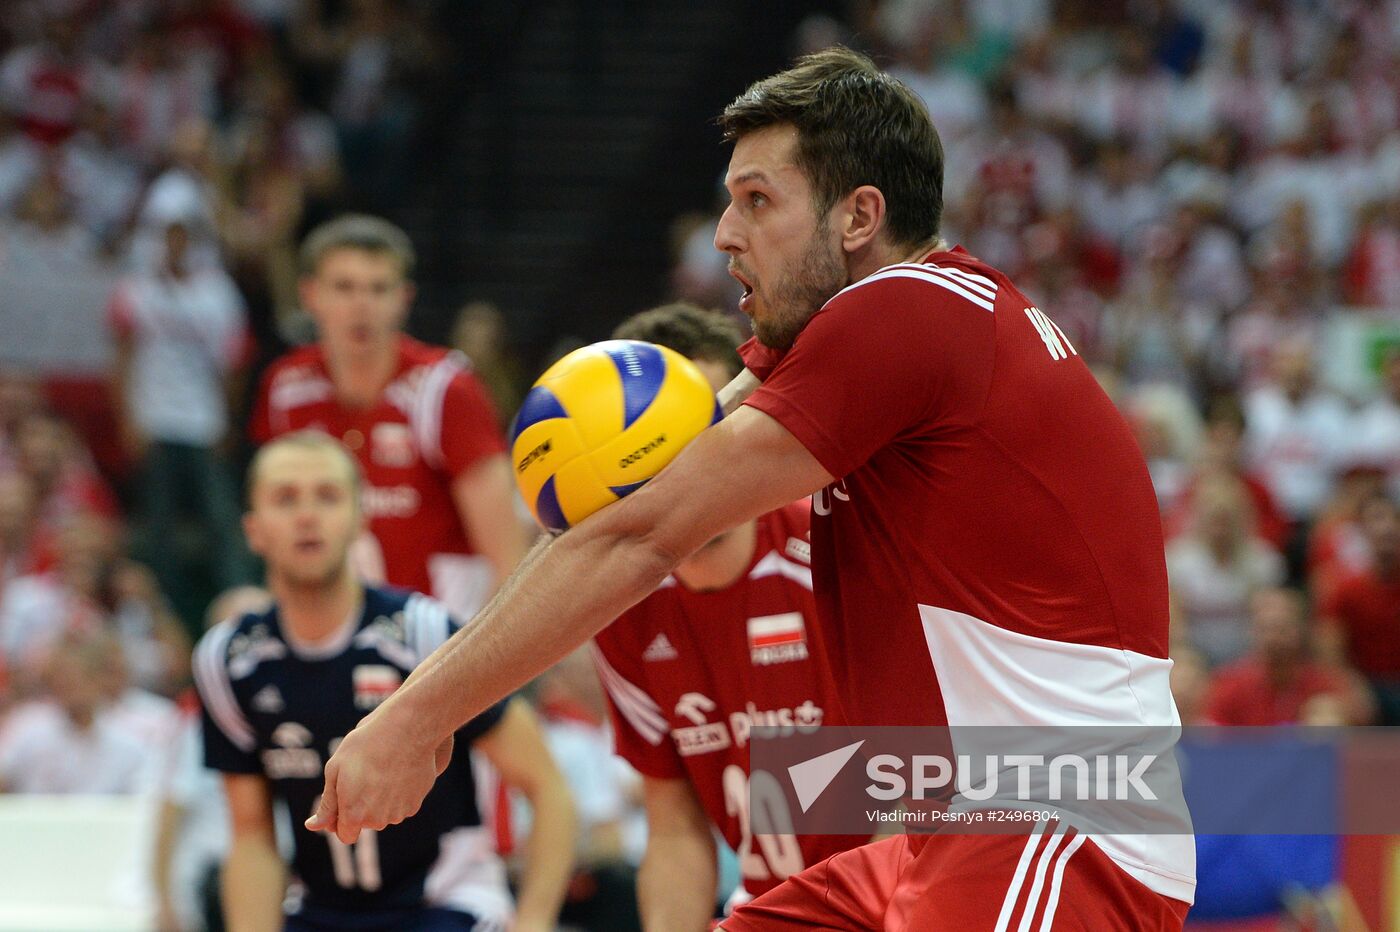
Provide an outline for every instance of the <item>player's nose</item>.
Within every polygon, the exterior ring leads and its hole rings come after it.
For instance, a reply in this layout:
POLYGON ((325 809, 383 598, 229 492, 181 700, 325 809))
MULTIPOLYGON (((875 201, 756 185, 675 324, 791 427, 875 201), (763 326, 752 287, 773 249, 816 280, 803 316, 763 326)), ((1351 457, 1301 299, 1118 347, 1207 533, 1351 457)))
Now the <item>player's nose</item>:
POLYGON ((743 248, 743 240, 737 219, 734 214, 734 208, 732 202, 723 212, 718 223, 714 240, 715 249, 732 254, 741 252, 743 248))

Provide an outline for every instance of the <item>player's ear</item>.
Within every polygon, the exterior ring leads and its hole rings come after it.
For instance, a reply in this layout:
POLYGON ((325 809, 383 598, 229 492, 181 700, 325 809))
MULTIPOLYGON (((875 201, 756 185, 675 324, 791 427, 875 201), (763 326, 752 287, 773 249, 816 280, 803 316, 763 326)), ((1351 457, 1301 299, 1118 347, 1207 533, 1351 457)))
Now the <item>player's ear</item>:
POLYGON ((416 284, 411 280, 404 280, 400 292, 400 305, 396 312, 397 323, 400 328, 405 324, 411 307, 416 296, 416 284))
POLYGON ((883 226, 886 212, 885 200, 882 191, 871 185, 858 186, 842 203, 840 215, 843 221, 841 226, 842 246, 847 253, 855 253, 871 244, 883 226))

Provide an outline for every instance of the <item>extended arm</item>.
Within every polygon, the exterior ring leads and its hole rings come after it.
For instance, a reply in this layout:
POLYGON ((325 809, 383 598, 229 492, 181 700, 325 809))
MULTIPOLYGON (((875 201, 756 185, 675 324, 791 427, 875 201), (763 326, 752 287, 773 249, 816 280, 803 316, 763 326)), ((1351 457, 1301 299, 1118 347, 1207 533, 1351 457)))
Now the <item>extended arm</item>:
POLYGON ((424 663, 403 687, 347 736, 326 768, 327 787, 312 829, 331 828, 347 843, 364 827, 377 828, 400 821, 414 813, 437 776, 436 751, 462 723, 548 668, 654 589, 677 562, 723 531, 804 496, 828 484, 833 478, 784 427, 764 413, 745 407, 701 435, 653 481, 554 540, 513 574, 489 606, 424 663))

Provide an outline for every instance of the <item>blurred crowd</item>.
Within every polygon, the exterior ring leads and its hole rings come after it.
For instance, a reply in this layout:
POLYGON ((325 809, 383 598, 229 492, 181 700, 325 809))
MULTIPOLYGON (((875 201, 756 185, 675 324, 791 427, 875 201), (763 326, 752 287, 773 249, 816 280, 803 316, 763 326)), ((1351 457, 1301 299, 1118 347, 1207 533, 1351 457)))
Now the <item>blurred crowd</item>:
MULTIPOLYGON (((1040 0, 884 0, 843 21, 812 18, 795 37, 799 52, 839 41, 870 48, 927 101, 946 147, 945 238, 1005 271, 1058 325, 1135 426, 1159 495, 1173 602, 1175 690, 1184 722, 1231 724, 1400 724, 1400 2, 1143 0, 1118 4, 1040 0)), ((238 531, 238 464, 248 371, 298 332, 296 245, 308 225, 346 206, 382 210, 411 184, 404 157, 438 49, 425 4, 367 0, 14 0, 0 5, 0 277, 41 270, 52 279, 97 274, 107 291, 112 418, 81 425, 31 372, 0 371, 0 791, 116 792, 198 785, 196 762, 173 784, 168 748, 192 758, 186 695, 190 649, 211 594, 258 581, 238 531)), ((540 703, 604 860, 638 853, 636 801, 623 778, 607 780, 607 724, 595 680, 571 663, 540 686, 540 703)), ((504 413, 513 412, 531 373, 510 350, 508 314, 481 302, 463 308, 451 333, 504 413)), ((672 296, 732 311, 738 292, 712 242, 717 212, 677 220, 672 296)))

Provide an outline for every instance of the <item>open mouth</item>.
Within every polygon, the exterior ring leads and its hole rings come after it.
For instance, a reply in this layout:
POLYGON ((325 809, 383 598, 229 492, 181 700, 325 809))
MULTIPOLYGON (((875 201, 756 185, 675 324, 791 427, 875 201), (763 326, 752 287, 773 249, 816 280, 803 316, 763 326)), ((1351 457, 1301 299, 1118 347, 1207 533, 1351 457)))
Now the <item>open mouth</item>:
POLYGON ((737 269, 732 263, 728 269, 729 274, 742 285, 743 291, 739 304, 740 309, 746 311, 754 292, 753 286, 737 269))

